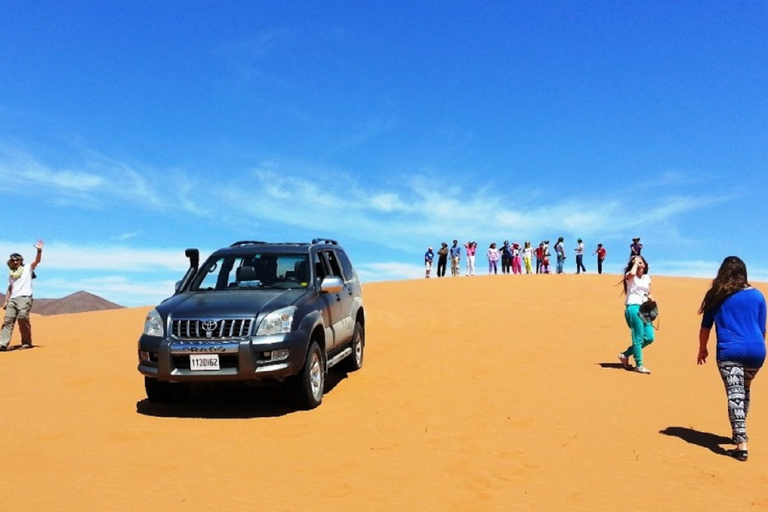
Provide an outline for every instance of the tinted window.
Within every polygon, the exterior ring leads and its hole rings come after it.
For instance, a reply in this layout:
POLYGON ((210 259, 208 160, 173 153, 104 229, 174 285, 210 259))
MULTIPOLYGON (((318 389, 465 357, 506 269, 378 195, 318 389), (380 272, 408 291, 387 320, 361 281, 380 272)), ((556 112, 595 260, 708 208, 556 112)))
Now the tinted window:
POLYGON ((342 271, 340 263, 334 251, 328 250, 322 252, 327 262, 331 271, 331 275, 337 276, 344 280, 345 280, 344 274, 342 271))
POLYGON ((208 260, 201 268, 192 287, 193 290, 208 290, 241 289, 268 287, 281 288, 291 288, 306 287, 309 279, 308 259, 306 255, 299 254, 258 253, 254 254, 228 255, 223 257, 208 260))
POLYGON ((351 263, 345 252, 341 251, 335 251, 341 264, 343 270, 348 279, 352 279, 355 274, 351 263))

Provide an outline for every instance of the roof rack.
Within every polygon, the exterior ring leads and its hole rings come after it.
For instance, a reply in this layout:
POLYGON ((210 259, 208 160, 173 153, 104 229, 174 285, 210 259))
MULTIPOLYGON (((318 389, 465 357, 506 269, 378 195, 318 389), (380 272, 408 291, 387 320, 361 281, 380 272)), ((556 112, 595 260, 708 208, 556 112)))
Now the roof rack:
POLYGON ((260 241, 238 241, 230 245, 230 247, 236 247, 246 245, 262 245, 267 243, 268 242, 260 241))
POLYGON ((332 239, 326 238, 316 238, 312 240, 312 244, 316 244, 321 243, 332 245, 339 245, 337 241, 332 239))

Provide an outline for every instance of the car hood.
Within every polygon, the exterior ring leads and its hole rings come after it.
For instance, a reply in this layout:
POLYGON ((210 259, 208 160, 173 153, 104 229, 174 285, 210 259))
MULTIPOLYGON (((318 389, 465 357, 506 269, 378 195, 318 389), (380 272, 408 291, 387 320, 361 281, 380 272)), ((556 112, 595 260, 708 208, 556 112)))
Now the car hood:
POLYGON ((271 311, 294 304, 306 294, 308 290, 279 290, 262 289, 258 290, 236 290, 187 292, 171 297, 156 308, 163 317, 185 318, 220 317, 224 318, 243 317, 254 317, 262 311, 271 311))

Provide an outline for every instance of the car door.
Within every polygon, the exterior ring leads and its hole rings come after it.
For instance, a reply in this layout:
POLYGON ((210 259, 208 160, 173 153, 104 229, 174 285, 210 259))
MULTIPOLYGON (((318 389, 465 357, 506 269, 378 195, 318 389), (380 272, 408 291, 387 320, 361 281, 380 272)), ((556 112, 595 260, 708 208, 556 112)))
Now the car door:
MULTIPOLYGON (((324 318, 326 330, 326 347, 329 351, 341 343, 341 337, 338 331, 338 324, 342 317, 342 307, 340 293, 335 292, 333 293, 321 293, 319 299, 324 305, 324 318)), ((314 258, 314 268, 318 288, 326 277, 333 275, 327 258, 322 251, 318 251, 314 258)))
POLYGON ((343 288, 337 295, 339 306, 339 318, 335 321, 334 326, 337 344, 344 343, 351 339, 353 333, 355 321, 352 315, 352 310, 354 306, 354 291, 352 288, 352 276, 347 276, 337 252, 329 249, 322 252, 328 263, 331 274, 340 278, 344 284, 343 288))

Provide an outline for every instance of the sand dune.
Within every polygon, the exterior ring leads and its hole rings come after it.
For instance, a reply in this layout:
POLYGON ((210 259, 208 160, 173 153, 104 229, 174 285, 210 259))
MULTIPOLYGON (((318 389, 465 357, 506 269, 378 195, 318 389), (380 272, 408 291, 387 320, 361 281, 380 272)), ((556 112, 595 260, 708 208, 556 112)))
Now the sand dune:
POLYGON ((433 511, 580 510, 756 510, 768 508, 768 374, 757 376, 749 421, 750 461, 742 464, 719 453, 730 434, 723 389, 713 361, 701 368, 696 365, 698 321, 696 310, 709 280, 654 277, 654 292, 662 308, 657 342, 646 351, 646 362, 654 374, 646 377, 621 370, 615 355, 629 343, 616 275, 485 276, 371 284, 364 286, 368 323, 365 367, 359 373, 335 377, 321 407, 309 412, 288 409, 275 389, 228 388, 196 393, 188 403, 163 406, 146 403, 141 376, 136 371, 136 340, 148 307, 34 318, 33 327, 38 349, 0 354, 0 466, 4 473, 1 511, 164 510, 294 511, 299 510, 433 511))

